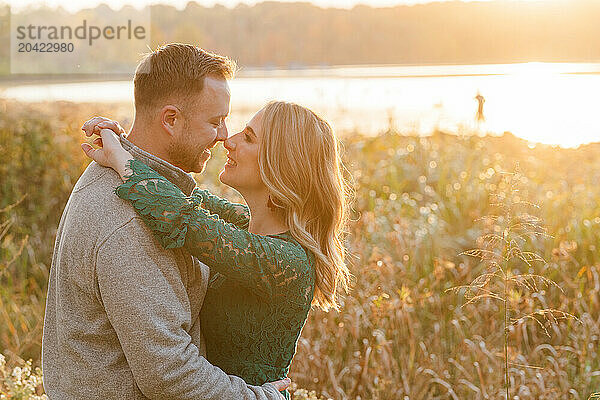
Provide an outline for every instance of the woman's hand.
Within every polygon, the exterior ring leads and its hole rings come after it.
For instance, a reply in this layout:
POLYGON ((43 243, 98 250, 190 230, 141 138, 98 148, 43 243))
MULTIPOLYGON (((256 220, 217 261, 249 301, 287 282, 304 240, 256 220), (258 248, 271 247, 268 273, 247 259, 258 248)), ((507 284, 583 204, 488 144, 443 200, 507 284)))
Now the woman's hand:
MULTIPOLYGON (((82 143, 81 147, 86 155, 101 165, 107 167, 113 168, 120 176, 122 180, 125 180, 125 176, 130 172, 127 166, 127 161, 133 159, 133 156, 123 148, 117 135, 112 129, 103 128, 97 133, 100 137, 96 138, 92 143, 100 147, 96 149, 88 143, 82 143)), ((94 134, 94 133, 88 135, 87 130, 85 135, 90 136, 94 134)))
POLYGON ((110 129, 118 135, 125 133, 125 131, 118 122, 102 116, 98 116, 92 118, 88 120, 82 125, 81 129, 85 132, 88 138, 94 134, 99 134, 101 129, 105 128, 110 129))
MULTIPOLYGON (((291 384, 291 380, 289 378, 285 378, 285 379, 269 383, 272 385, 280 392, 287 389, 290 385, 291 384)), ((282 395, 282 399, 284 398, 282 395)))

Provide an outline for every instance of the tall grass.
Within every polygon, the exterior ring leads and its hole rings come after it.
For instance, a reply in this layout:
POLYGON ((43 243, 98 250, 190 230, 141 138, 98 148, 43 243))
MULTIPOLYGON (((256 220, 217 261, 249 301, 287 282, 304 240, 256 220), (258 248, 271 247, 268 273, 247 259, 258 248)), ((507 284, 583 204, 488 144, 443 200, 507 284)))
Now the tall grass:
MULTIPOLYGON (((437 133, 425 139, 389 133, 369 138, 353 132, 344 135, 344 159, 355 183, 356 201, 347 245, 351 254, 349 262, 356 281, 340 312, 312 311, 300 339, 290 375, 299 387, 313 389, 324 397, 339 399, 476 399, 505 398, 503 306, 489 299, 461 306, 462 301, 446 289, 471 283, 483 271, 481 263, 459 254, 472 248, 487 226, 474 221, 493 212, 488 199, 500 186, 499 172, 511 169, 518 162, 527 176, 523 181, 523 196, 540 205, 539 215, 553 237, 536 243, 538 253, 547 261, 513 271, 543 276, 556 282, 561 287, 549 286, 532 295, 509 294, 511 308, 524 316, 535 312, 540 306, 579 316, 580 324, 567 320, 551 320, 543 327, 524 320, 509 326, 506 353, 511 362, 509 369, 511 395, 524 399, 586 399, 600 388, 600 358, 598 354, 600 331, 600 264, 598 259, 600 216, 600 172, 599 145, 589 145, 576 150, 531 145, 509 134, 499 137, 453 136, 437 133)), ((18 251, 21 241, 27 237, 23 250, 0 278, 0 349, 14 365, 31 357, 38 364, 47 273, 58 221, 71 188, 87 162, 79 151, 81 122, 97 112, 123 119, 128 110, 68 104, 26 105, 0 102, 1 209, 26 196, 19 205, 10 210, 11 232, 6 252, 3 241, 2 264, 18 251)), ((207 172, 196 179, 220 194, 239 200, 234 192, 217 184, 216 176, 224 160, 223 152, 215 151, 207 172)))
POLYGON ((548 320, 555 322, 560 319, 572 318, 578 320, 576 316, 554 308, 548 308, 548 304, 541 304, 535 311, 516 317, 512 316, 521 298, 525 298, 534 303, 541 292, 551 286, 563 290, 555 282, 543 276, 533 273, 532 266, 538 262, 546 263, 544 259, 537 251, 540 241, 551 236, 547 234, 541 219, 534 214, 539 206, 523 198, 520 188, 522 180, 527 178, 518 170, 518 163, 513 173, 503 172, 497 187, 497 192, 491 195, 492 201, 490 205, 498 209, 495 214, 487 215, 480 219, 485 223, 485 232, 477 239, 480 247, 460 253, 479 259, 484 265, 485 270, 467 285, 454 287, 449 290, 462 292, 467 298, 466 304, 487 300, 496 300, 502 304, 503 314, 504 352, 504 385, 506 393, 505 398, 510 399, 511 386, 509 365, 535 369, 543 369, 542 367, 515 363, 510 361, 508 356, 509 340, 509 328, 533 320, 550 337, 544 322, 548 320), (526 269, 526 273, 520 272, 520 268, 526 269))
POLYGON ((45 294, 49 269, 57 225, 73 185, 87 164, 86 157, 78 152, 80 121, 89 114, 87 108, 68 103, 54 103, 29 106, 0 100, 0 208, 5 210, 0 216, 0 223, 5 226, 4 236, 0 240, 0 351, 11 358, 39 359, 43 321, 45 294))
POLYGON ((302 386, 314 384, 330 397, 347 398, 360 394, 365 398, 389 399, 478 398, 500 398, 505 397, 502 372, 504 336, 502 307, 489 300, 459 308, 457 298, 445 292, 449 287, 469 284, 481 272, 479 263, 456 255, 471 248, 485 230, 475 220, 493 212, 488 198, 497 188, 499 171, 510 170, 518 161, 528 176, 524 181, 524 196, 541 205, 539 214, 555 237, 545 242, 539 250, 548 263, 533 266, 525 272, 545 276, 557 282, 563 290, 552 287, 543 290, 533 299, 525 297, 511 299, 514 309, 529 315, 541 304, 553 305, 560 310, 578 315, 583 322, 558 321, 549 325, 550 338, 535 324, 520 323, 509 328, 509 358, 516 364, 542 366, 541 370, 511 365, 511 386, 521 399, 585 398, 600 385, 600 367, 597 354, 599 327, 597 236, 593 230, 600 222, 599 193, 595 183, 600 170, 594 154, 599 146, 590 146, 577 150, 554 149, 546 146, 532 146, 508 134, 501 137, 458 137, 436 134, 429 138, 403 137, 392 133, 375 138, 346 137, 346 160, 357 181, 357 210, 361 217, 353 225, 349 246, 355 256, 353 271, 358 278, 356 286, 340 314, 312 313, 303 334, 294 371, 302 386))

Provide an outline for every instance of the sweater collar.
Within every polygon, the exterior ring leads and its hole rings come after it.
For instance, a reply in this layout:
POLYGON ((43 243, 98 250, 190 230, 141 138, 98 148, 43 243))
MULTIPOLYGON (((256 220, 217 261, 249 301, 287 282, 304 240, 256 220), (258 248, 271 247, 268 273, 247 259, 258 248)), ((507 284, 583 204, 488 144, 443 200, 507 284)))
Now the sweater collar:
POLYGON ((192 193, 196 183, 192 176, 181 169, 154 155, 143 150, 127 140, 125 134, 121 134, 120 139, 122 146, 133 155, 133 157, 147 165, 163 176, 178 187, 188 196, 192 193))

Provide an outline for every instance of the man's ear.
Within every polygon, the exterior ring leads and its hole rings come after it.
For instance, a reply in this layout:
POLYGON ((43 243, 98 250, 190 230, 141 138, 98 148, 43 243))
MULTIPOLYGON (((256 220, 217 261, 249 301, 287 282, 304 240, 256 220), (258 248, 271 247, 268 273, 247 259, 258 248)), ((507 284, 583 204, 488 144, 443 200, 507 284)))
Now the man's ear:
POLYGON ((160 120, 162 128, 164 129, 166 133, 173 137, 176 135, 178 125, 182 123, 182 116, 180 110, 176 106, 170 105, 165 105, 160 111, 160 120))

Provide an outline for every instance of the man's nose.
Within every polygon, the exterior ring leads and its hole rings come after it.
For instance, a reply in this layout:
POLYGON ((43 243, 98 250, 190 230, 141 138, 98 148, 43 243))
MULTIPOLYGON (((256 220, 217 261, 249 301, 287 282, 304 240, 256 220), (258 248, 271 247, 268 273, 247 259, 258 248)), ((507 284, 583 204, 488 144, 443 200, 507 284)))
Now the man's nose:
POLYGON ((219 141, 225 141, 228 137, 228 130, 226 125, 223 121, 223 125, 217 130, 217 136, 216 140, 219 141))

